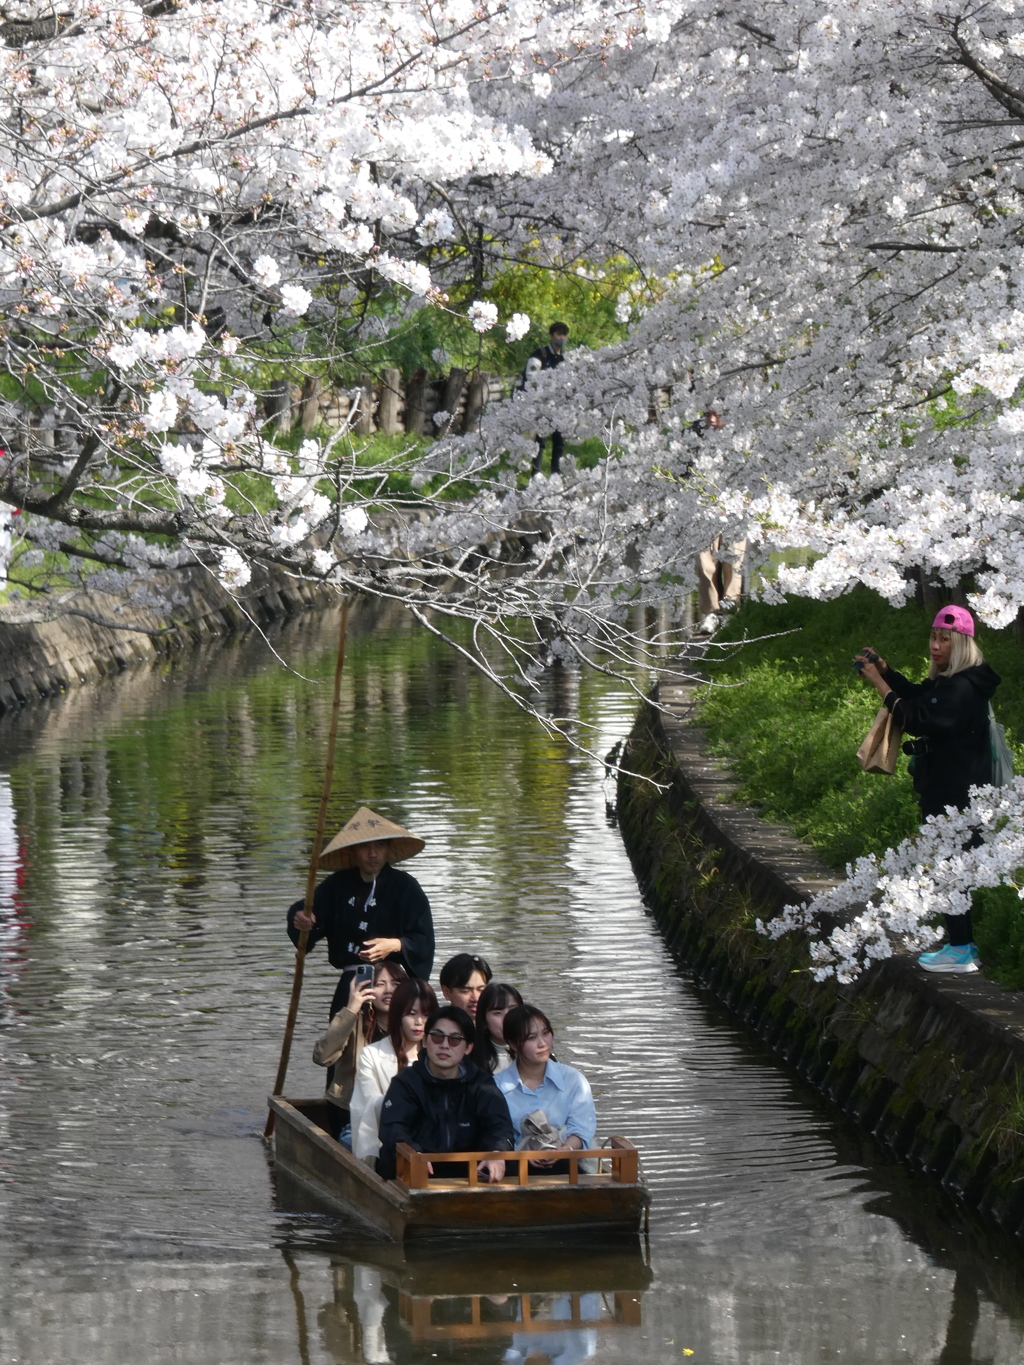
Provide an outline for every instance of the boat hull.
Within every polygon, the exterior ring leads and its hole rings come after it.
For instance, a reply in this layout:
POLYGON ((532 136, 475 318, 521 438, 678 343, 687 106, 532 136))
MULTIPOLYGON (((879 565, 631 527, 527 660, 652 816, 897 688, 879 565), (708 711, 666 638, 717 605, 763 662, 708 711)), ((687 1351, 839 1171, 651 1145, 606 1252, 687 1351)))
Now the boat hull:
POLYGON ((460 1182, 446 1182, 439 1187, 412 1190, 399 1181, 384 1181, 329 1136, 318 1121, 325 1116, 325 1104, 319 1100, 289 1100, 273 1096, 270 1101, 275 1117, 275 1160, 289 1175, 332 1206, 354 1214, 381 1235, 395 1241, 501 1231, 513 1234, 582 1230, 607 1234, 636 1235, 649 1201, 642 1175, 635 1183, 623 1183, 604 1176, 579 1176, 579 1184, 571 1185, 556 1177, 541 1177, 521 1186, 513 1183, 472 1187, 460 1182))

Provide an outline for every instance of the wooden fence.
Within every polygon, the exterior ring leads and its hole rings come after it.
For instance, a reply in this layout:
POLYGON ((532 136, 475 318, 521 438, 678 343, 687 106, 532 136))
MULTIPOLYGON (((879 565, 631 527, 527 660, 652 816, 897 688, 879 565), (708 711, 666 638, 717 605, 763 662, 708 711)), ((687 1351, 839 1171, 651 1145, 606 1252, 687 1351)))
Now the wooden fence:
POLYGON ((351 420, 356 435, 409 433, 412 437, 476 431, 487 403, 506 396, 512 381, 483 372, 455 368, 446 375, 432 377, 419 368, 406 380, 398 368, 385 368, 378 377, 362 374, 351 387, 329 385, 317 377, 307 377, 301 385, 284 380, 274 382, 264 401, 265 416, 276 419, 279 430, 288 431, 296 424, 305 432, 311 432, 319 426, 332 430, 351 420), (439 424, 434 420, 438 412, 450 413, 449 421, 439 424))

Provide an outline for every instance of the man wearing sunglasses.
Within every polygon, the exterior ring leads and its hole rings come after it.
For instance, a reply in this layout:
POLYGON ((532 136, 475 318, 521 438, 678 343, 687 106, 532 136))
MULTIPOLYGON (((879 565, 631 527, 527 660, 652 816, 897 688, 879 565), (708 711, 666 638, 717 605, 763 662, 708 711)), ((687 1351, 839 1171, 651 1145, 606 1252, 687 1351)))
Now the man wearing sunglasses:
MULTIPOLYGON (((475 1025, 463 1009, 450 1005, 433 1012, 427 1021, 423 1047, 416 1062, 397 1073, 383 1101, 379 1132, 381 1147, 377 1172, 387 1180, 396 1177, 396 1145, 403 1141, 418 1151, 451 1152, 512 1150, 514 1130, 506 1102, 491 1075, 468 1061, 475 1038, 475 1025)), ((466 1162, 442 1162, 429 1165, 429 1174, 437 1176, 465 1176, 466 1162)), ((504 1177, 505 1161, 495 1160, 479 1163, 479 1174, 493 1184, 504 1177)))

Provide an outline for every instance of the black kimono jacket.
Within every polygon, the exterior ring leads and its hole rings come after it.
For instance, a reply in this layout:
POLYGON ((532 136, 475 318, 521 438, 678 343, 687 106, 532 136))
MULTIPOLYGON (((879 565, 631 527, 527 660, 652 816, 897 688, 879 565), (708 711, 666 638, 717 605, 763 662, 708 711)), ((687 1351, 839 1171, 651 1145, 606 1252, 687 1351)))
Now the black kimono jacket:
MULTIPOLYGON (((355 868, 333 872, 316 887, 313 906, 316 924, 309 934, 308 949, 326 937, 330 963, 340 970, 350 969, 360 961, 358 954, 364 940, 379 937, 398 938, 402 943, 401 954, 391 956, 402 964, 411 976, 429 979, 432 970, 435 947, 434 932, 429 901, 418 883, 410 874, 386 864, 377 878, 373 906, 366 913, 366 903, 371 887, 355 868)), ((294 917, 304 904, 299 899, 288 910, 288 933, 293 943, 298 944, 299 933, 294 924, 294 917)))
POLYGON ((941 676, 916 684, 891 668, 882 676, 893 690, 884 701, 897 723, 910 735, 922 737, 915 745, 913 781, 924 815, 943 813, 947 805, 960 809, 967 807, 969 786, 991 782, 992 773, 988 713, 988 704, 1001 680, 988 663, 981 663, 949 676, 941 676))

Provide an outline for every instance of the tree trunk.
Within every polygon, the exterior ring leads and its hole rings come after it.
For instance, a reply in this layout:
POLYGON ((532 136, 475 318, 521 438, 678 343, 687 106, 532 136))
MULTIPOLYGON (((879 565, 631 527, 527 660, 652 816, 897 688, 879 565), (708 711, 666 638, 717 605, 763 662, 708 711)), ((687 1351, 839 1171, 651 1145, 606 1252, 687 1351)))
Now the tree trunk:
POLYGON ((290 387, 290 381, 286 379, 279 379, 271 382, 266 401, 266 410, 268 415, 274 422, 278 432, 283 433, 290 431, 292 422, 292 413, 290 387))
POLYGON ((322 387, 322 380, 315 376, 307 376, 303 384, 300 405, 300 425, 303 433, 311 433, 320 422, 320 408, 319 399, 322 387))
POLYGON ((419 367, 413 373, 406 387, 405 420, 405 431, 411 435, 418 437, 423 437, 426 417, 426 401, 427 374, 425 369, 419 367))
POLYGON ((355 396, 358 400, 359 409, 354 427, 356 434, 366 436, 371 435, 374 430, 373 412, 374 408, 374 394, 372 376, 364 372, 359 378, 355 396))
POLYGON ((489 383, 489 377, 479 371, 474 371, 469 384, 462 430, 467 434, 478 430, 487 399, 489 383))
POLYGON ((393 435, 403 430, 399 415, 402 402, 401 383, 401 371, 396 368, 386 368, 383 373, 379 406, 378 423, 379 430, 386 435, 393 435))
POLYGON ((463 369, 455 368, 450 373, 444 389, 442 409, 450 414, 450 420, 447 425, 447 430, 451 432, 456 430, 455 419, 466 379, 467 372, 463 369))

